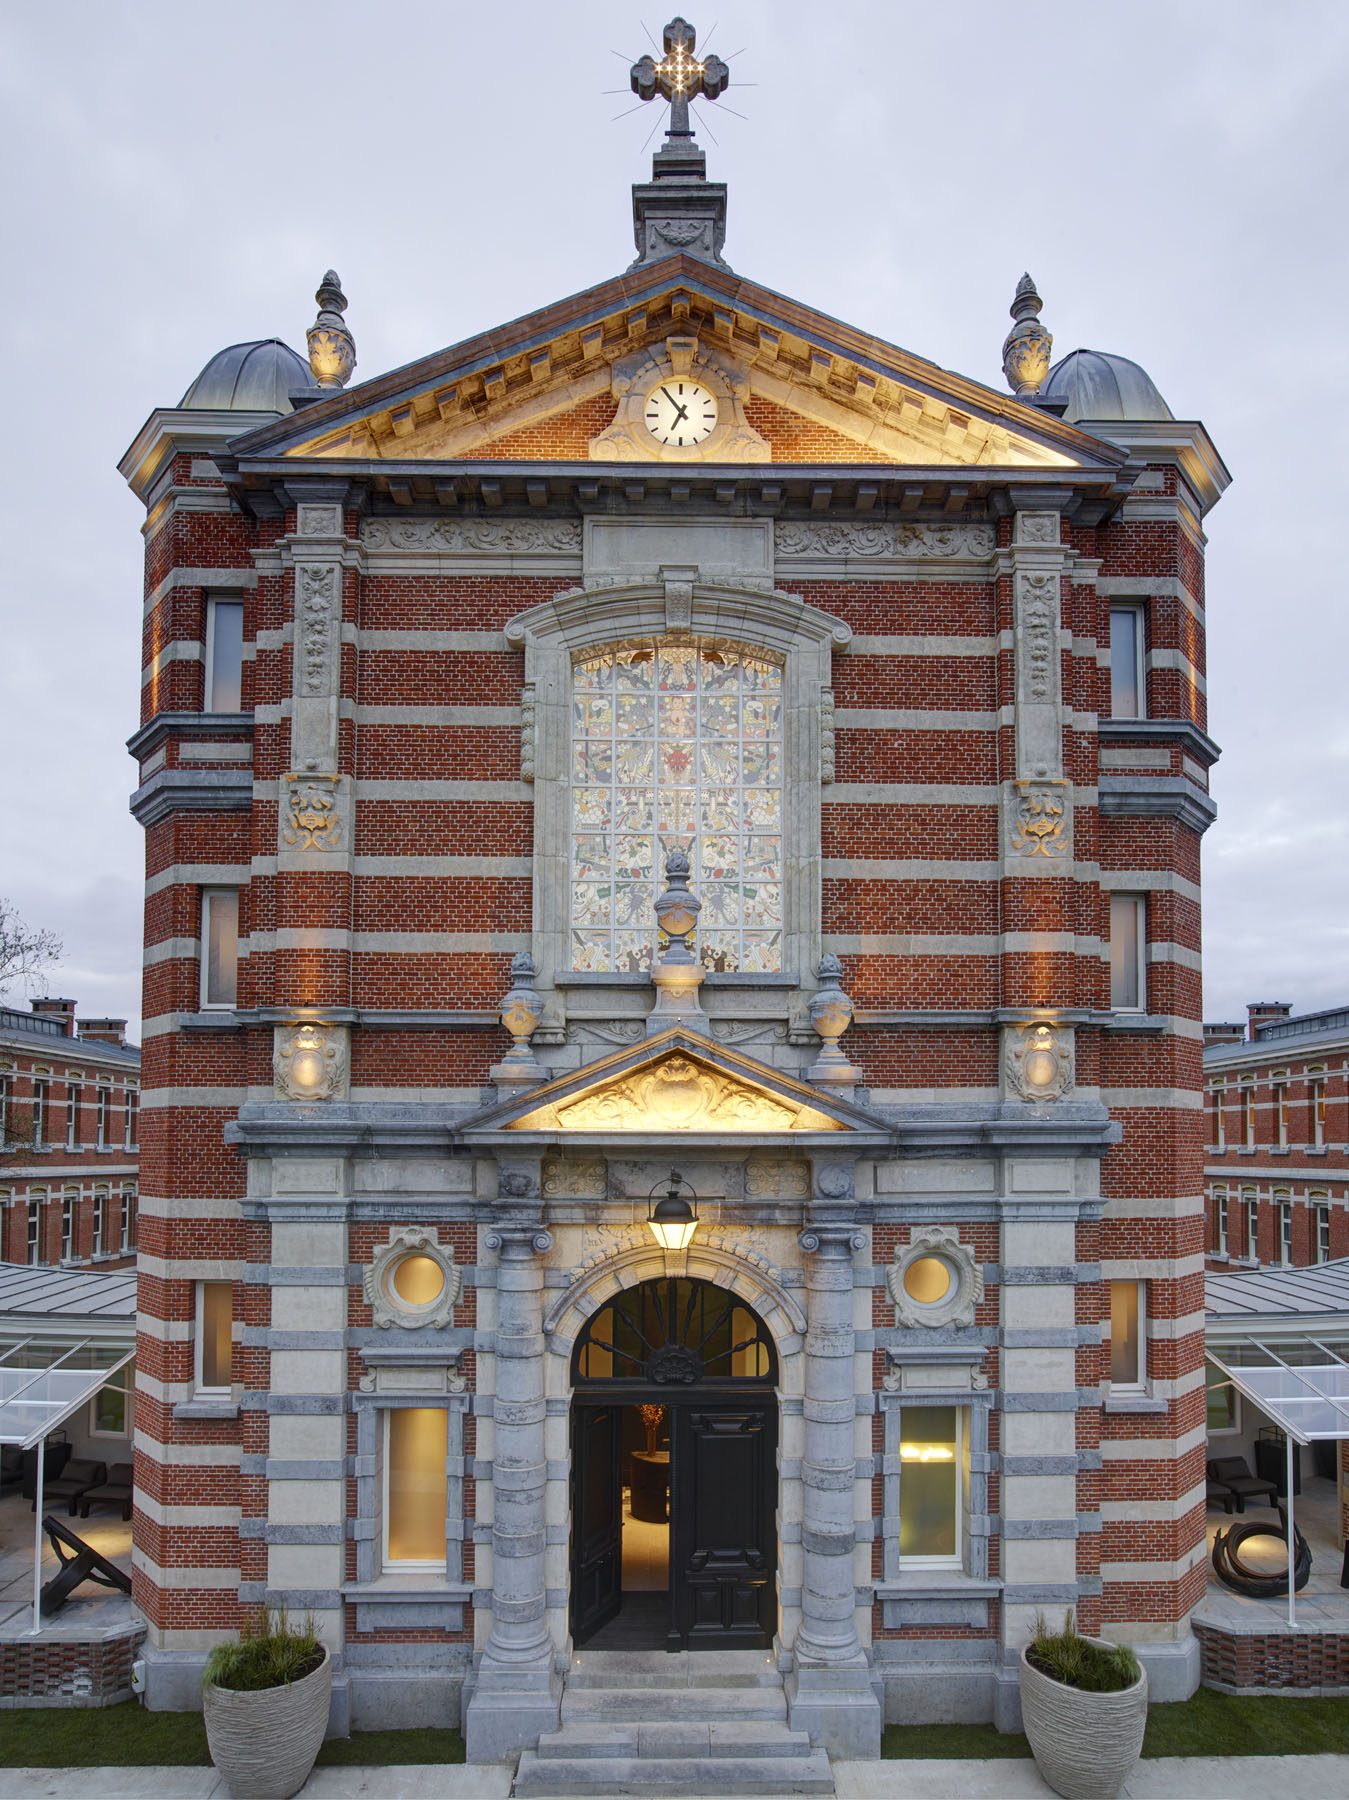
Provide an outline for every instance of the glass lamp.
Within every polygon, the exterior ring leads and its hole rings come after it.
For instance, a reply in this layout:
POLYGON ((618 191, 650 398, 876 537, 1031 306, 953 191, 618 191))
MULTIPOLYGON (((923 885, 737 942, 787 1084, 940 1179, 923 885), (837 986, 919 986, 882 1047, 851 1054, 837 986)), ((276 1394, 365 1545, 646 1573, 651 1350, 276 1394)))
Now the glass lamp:
POLYGON ((658 1244, 667 1251, 681 1251, 687 1248, 697 1229, 699 1221, 696 1207, 697 1195, 676 1170, 672 1170, 669 1178, 668 1191, 659 1201, 655 1200, 656 1189, 664 1184, 657 1183, 649 1195, 647 1223, 658 1244), (680 1188, 686 1189, 694 1204, 680 1194, 680 1188))

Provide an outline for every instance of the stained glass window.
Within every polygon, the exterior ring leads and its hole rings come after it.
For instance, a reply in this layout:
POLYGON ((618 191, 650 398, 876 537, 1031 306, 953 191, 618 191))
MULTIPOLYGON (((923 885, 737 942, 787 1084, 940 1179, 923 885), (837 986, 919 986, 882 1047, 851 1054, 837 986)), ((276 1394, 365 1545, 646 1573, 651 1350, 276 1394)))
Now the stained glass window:
POLYGON ((782 968, 783 699, 781 666, 749 651, 649 640, 590 657, 573 668, 572 730, 571 957, 576 971, 638 971, 650 968, 657 945, 653 906, 669 851, 683 849, 692 864, 691 884, 702 903, 695 951, 708 971, 776 972, 782 968))

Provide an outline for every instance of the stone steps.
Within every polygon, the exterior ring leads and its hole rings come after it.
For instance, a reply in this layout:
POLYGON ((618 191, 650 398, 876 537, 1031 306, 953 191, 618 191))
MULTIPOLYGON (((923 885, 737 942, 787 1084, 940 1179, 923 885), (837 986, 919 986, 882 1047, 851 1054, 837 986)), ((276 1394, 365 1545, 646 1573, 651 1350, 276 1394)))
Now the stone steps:
POLYGON ((827 1753, 812 1747, 808 1734, 789 1728, 782 1679, 770 1657, 756 1653, 654 1654, 581 1653, 571 1667, 562 1699, 560 1725, 521 1756, 513 1791, 521 1800, 574 1795, 654 1794, 789 1796, 799 1794, 832 1795, 835 1791, 827 1753))

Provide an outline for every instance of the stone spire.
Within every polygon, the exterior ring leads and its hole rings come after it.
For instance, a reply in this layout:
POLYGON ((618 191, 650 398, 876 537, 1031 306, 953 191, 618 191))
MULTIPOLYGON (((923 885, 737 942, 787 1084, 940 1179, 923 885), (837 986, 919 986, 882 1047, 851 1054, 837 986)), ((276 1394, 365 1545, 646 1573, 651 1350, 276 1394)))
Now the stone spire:
POLYGON ((695 58, 696 32, 684 19, 676 17, 665 27, 661 60, 646 55, 631 67, 631 88, 643 102, 660 98, 670 103, 670 121, 663 146, 654 154, 651 182, 633 186, 634 233, 638 254, 632 269, 681 253, 727 267, 720 253, 725 237, 726 187, 706 181, 705 156, 694 136, 689 117, 690 102, 700 97, 715 101, 729 84, 729 67, 716 55, 695 58))
POLYGON ((1017 285, 1010 311, 1014 324, 1003 345, 1003 366, 1006 380, 1018 399, 1032 401, 1042 386, 1049 372, 1052 337, 1038 319, 1043 302, 1029 273, 1024 273, 1017 285))
POLYGON ((342 316, 348 305, 336 271, 328 270, 315 295, 319 310, 315 324, 307 330, 310 371, 317 386, 326 390, 338 390, 345 386, 356 365, 355 341, 342 316))

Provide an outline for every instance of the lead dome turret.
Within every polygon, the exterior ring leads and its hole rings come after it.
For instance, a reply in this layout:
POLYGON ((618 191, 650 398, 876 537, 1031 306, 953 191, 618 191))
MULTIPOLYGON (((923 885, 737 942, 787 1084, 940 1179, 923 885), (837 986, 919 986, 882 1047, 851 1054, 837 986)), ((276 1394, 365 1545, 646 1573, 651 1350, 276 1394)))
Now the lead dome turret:
POLYGON ((214 354, 188 388, 180 402, 181 408, 288 413, 292 410, 290 391, 311 388, 314 384, 308 362, 280 340, 272 339, 237 343, 214 354))
POLYGON ((1175 417, 1149 375, 1140 365, 1120 355, 1079 348, 1053 365, 1037 397, 1039 402, 1066 401, 1061 417, 1068 423, 1080 421, 1169 421, 1175 417))

